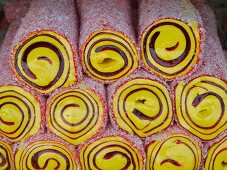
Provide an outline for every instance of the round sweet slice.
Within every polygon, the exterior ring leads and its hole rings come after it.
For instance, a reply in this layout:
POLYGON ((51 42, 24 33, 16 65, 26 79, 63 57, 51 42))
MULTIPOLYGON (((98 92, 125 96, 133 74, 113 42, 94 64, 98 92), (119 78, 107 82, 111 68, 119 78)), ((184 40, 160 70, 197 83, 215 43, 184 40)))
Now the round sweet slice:
POLYGON ((170 94, 165 85, 164 85, 158 81, 144 78, 134 78, 134 79, 127 81, 120 85, 113 95, 111 112, 113 121, 116 121, 117 125, 122 129, 130 133, 134 133, 141 137, 146 137, 158 132, 164 129, 170 125, 172 118, 172 103, 170 98, 170 94))
POLYGON ((226 122, 227 124, 227 84, 222 80, 218 78, 211 76, 201 76, 187 82, 181 81, 177 86, 175 91, 175 95, 176 109, 178 119, 181 125, 189 131, 195 135, 203 140, 211 140, 218 136, 222 132, 227 129, 226 122))
POLYGON ((105 170, 143 170, 143 158, 140 153, 138 149, 139 148, 134 147, 130 142, 122 137, 118 136, 110 136, 108 137, 104 137, 94 141, 92 143, 84 145, 80 150, 80 161, 82 168, 82 170, 89 170, 87 169, 98 170, 102 169, 105 170))
POLYGON ((74 59, 74 55, 70 44, 68 40, 63 36, 52 31, 38 31, 30 34, 22 40, 20 44, 15 47, 12 57, 13 66, 17 77, 22 81, 42 93, 48 93, 59 87, 64 86, 68 86, 75 82, 78 79, 75 76, 74 59))
POLYGON ((88 74, 92 77, 103 82, 107 82, 116 80, 122 77, 125 77, 131 74, 138 66, 138 54, 136 48, 129 38, 120 32, 107 30, 101 30, 93 33, 88 39, 86 44, 82 48, 82 62, 83 66, 88 74))
POLYGON ((182 75, 187 74, 198 61, 198 57, 200 50, 200 35, 198 23, 192 24, 188 24, 182 21, 176 19, 170 18, 160 19, 156 21, 148 27, 143 31, 140 47, 141 47, 142 57, 145 67, 152 72, 154 72, 160 76, 168 79, 172 79, 178 76, 182 75))
POLYGON ((9 144, 6 143, 2 141, 0 141, 0 169, 3 170, 14 170, 12 159, 12 150, 9 144))
POLYGON ((215 143, 210 149, 208 153, 208 155, 206 159, 205 168, 207 170, 225 170, 227 166, 227 137, 224 138, 224 139, 219 142, 215 143))
POLYGON ((66 90, 56 94, 49 100, 47 107, 47 114, 48 126, 51 131, 60 137, 74 145, 78 145, 94 136, 97 133, 106 125, 106 113, 104 101, 100 98, 99 94, 98 94, 91 90, 87 89, 72 88, 67 90, 66 90))
POLYGON ((187 136, 179 134, 175 134, 171 136, 164 140, 160 140, 154 141, 148 146, 147 153, 147 158, 146 169, 149 170, 167 170, 171 169, 178 170, 200 170, 201 155, 201 151, 199 147, 193 139, 187 136))
POLYGON ((15 163, 16 169, 21 170, 39 170, 43 169, 48 170, 76 170, 77 168, 75 158, 72 152, 62 143, 54 141, 48 140, 50 141, 41 141, 35 142, 29 145, 25 148, 21 148, 16 152, 15 159, 15 163))
POLYGON ((4 86, 0 86, 0 134, 5 137, 9 140, 13 142, 17 142, 23 140, 32 135, 37 133, 39 131, 41 122, 41 111, 40 104, 37 98, 36 98, 31 94, 20 87, 11 85, 6 85, 4 86))

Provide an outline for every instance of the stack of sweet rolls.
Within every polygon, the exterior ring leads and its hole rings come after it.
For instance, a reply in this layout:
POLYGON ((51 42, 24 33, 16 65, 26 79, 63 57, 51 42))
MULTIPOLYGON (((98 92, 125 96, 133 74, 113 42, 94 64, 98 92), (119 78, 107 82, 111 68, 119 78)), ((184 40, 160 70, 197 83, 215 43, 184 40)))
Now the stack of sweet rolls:
POLYGON ((214 14, 210 8, 204 4, 204 0, 143 0, 139 1, 121 0, 32 0, 30 4, 25 0, 20 0, 5 4, 5 15, 10 24, 0 51, 0 66, 2 70, 0 77, 0 169, 33 170, 47 169, 64 170, 161 170, 169 169, 196 170, 221 170, 226 168, 227 164, 227 63, 218 38, 214 14), (17 11, 12 13, 9 9, 17 11), (19 6, 14 5, 19 1, 19 6))

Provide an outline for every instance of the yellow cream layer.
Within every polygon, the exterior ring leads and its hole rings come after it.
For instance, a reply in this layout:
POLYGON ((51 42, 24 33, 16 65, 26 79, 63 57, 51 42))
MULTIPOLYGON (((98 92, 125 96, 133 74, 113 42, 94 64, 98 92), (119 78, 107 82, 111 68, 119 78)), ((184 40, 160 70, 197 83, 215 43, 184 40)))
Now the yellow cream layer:
POLYGON ((9 145, 6 143, 2 141, 0 141, 0 156, 1 154, 0 161, 0 169, 4 170, 8 169, 6 170, 14 170, 13 164, 12 161, 12 150, 10 146, 11 145, 9 145))
POLYGON ((142 52, 142 58, 145 65, 150 71, 155 73, 167 79, 172 79, 178 76, 180 76, 188 73, 197 62, 200 49, 200 35, 198 23, 185 23, 179 20, 173 19, 160 19, 152 24, 146 29, 142 35, 142 39, 140 44, 142 52), (169 62, 170 66, 168 67, 165 65, 158 63, 156 59, 154 53, 156 53, 157 58, 163 61, 169 62), (187 53, 188 52, 187 56, 178 64, 173 64, 177 62, 171 60, 178 60, 181 56, 187 53), (154 52, 151 53, 151 49, 154 49, 154 52), (151 46, 151 42, 155 43, 151 46))
POLYGON ((224 139, 217 143, 213 145, 210 149, 208 153, 208 155, 206 159, 205 168, 207 170, 226 170, 227 166, 227 137, 224 138, 224 139))
POLYGON ((25 148, 21 148, 16 152, 15 159, 15 163, 16 169, 21 170, 35 170, 39 169, 48 170, 57 170, 55 169, 62 170, 76 170, 77 168, 74 155, 73 154, 69 149, 68 147, 63 144, 59 142, 53 141, 40 141, 31 144, 25 148))
POLYGON ((109 137, 105 137, 95 141, 89 145, 85 145, 80 151, 80 161, 82 166, 82 170, 86 170, 90 169, 95 170, 101 169, 106 170, 120 170, 124 169, 131 170, 142 170, 143 168, 143 158, 140 154, 138 150, 129 142, 123 138, 119 136, 111 136, 109 137))
POLYGON ((186 136, 179 134, 175 134, 165 140, 156 141, 150 144, 147 151, 147 157, 146 170, 152 170, 150 169, 157 170, 200 170, 201 152, 201 151, 199 147, 192 139, 186 136))
POLYGON ((41 118, 41 112, 40 105, 36 98, 34 97, 28 92, 21 88, 16 86, 7 85, 5 86, 1 86, 0 89, 0 99, 1 97, 0 104, 0 134, 6 137, 11 141, 14 142, 21 141, 34 134, 38 132, 40 128, 41 118))
POLYGON ((166 87, 162 84, 154 80, 139 78, 135 78, 135 79, 128 81, 118 88, 113 98, 113 110, 114 116, 118 125, 123 129, 130 133, 134 133, 141 137, 146 137, 158 132, 164 129, 171 123, 172 115, 172 104, 169 92, 166 87))
POLYGON ((71 45, 66 38, 54 32, 50 31, 41 31, 32 33, 23 40, 22 43, 17 45, 14 50, 13 59, 14 68, 18 78, 39 91, 43 93, 48 93, 61 86, 67 87, 76 81, 74 62, 74 56, 71 45))
POLYGON ((104 81, 110 81, 118 79, 124 76, 130 75, 138 66, 138 54, 136 49, 134 45, 128 37, 123 34, 119 32, 106 30, 100 30, 102 31, 97 31, 92 34, 88 39, 88 43, 84 46, 82 50, 83 64, 87 71, 89 75, 97 79, 104 81))
POLYGON ((96 134, 98 130, 102 127, 105 122, 104 117, 104 106, 99 96, 92 91, 87 89, 79 89, 73 88, 75 89, 70 89, 59 93, 54 96, 48 103, 48 110, 47 108, 48 117, 47 115, 49 129, 54 133, 65 140, 75 145, 81 144, 83 142, 89 139, 96 134))
POLYGON ((210 140, 216 137, 222 132, 227 129, 226 123, 227 121, 227 90, 226 92, 227 87, 226 83, 220 79, 210 76, 201 76, 191 81, 187 84, 183 81, 179 83, 176 89, 175 99, 176 104, 176 108, 178 119, 181 125, 195 135, 204 140, 210 140))

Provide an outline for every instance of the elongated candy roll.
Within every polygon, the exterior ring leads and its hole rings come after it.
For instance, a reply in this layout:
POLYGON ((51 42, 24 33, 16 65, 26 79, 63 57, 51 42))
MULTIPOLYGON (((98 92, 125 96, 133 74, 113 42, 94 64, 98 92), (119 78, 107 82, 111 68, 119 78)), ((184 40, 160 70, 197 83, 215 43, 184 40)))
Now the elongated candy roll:
POLYGON ((227 163, 227 137, 225 137, 225 138, 221 140, 214 144, 210 148, 206 159, 205 168, 207 170, 225 170, 227 163))
POLYGON ((1 159, 0 165, 0 169, 3 170, 14 170, 13 162, 12 157, 12 149, 9 143, 5 141, 3 140, 5 139, 0 138, 0 161, 1 159))
POLYGON ((106 169, 117 170, 143 170, 144 168, 145 155, 142 143, 139 138, 123 133, 124 132, 114 130, 110 131, 107 129, 105 133, 83 144, 79 149, 79 157, 82 170, 86 170, 90 169, 95 170, 103 169, 108 170, 106 169))
MULTIPOLYGON (((175 101, 176 111, 179 123, 185 128, 189 131, 203 140, 210 140, 216 137, 225 130, 227 129, 226 122, 227 124, 227 79, 226 81, 227 74, 226 65, 223 54, 221 46, 219 41, 213 39, 209 41, 207 37, 206 41, 206 45, 204 48, 204 54, 205 58, 203 67, 199 68, 196 74, 195 74, 186 80, 178 82, 175 88, 175 101)), ((212 34, 211 29, 206 29, 211 31, 206 35, 212 38, 215 33, 215 28, 212 34)), ((209 26, 212 24, 206 24, 209 26)))
POLYGON ((105 1, 99 0, 78 0, 78 3, 81 20, 80 31, 80 55, 82 62, 83 67, 85 71, 89 76, 98 80, 104 83, 108 83, 129 75, 137 69, 138 65, 138 55, 137 48, 135 44, 135 34, 132 26, 131 19, 131 10, 129 0, 109 0, 105 1))
POLYGON ((0 79, 0 135, 6 138, 12 142, 22 141, 28 137, 42 131, 43 129, 43 124, 41 124, 42 114, 44 112, 44 108, 45 98, 36 94, 31 90, 29 90, 26 86, 19 84, 13 80, 13 75, 10 71, 9 64, 10 60, 4 60, 7 58, 9 59, 10 54, 8 50, 11 43, 11 39, 18 24, 18 22, 11 24, 5 37, 3 45, 0 53, 1 55, 0 65, 2 69, 0 79))
POLYGON ((25 16, 30 6, 30 1, 24 0, 17 0, 15 1, 8 1, 8 2, 6 1, 3 5, 5 17, 9 23, 10 23, 21 18, 25 16))
POLYGON ((171 133, 171 135, 169 135, 160 139, 161 137, 157 139, 152 140, 147 146, 147 155, 146 170, 165 170, 169 169, 190 170, 200 170, 201 156, 201 148, 200 148, 198 143, 192 138, 187 135, 178 133, 171 133))
POLYGON ((23 147, 20 145, 16 147, 16 152, 14 156, 15 161, 14 159, 15 166, 17 170, 34 170, 43 169, 68 170, 75 170, 79 169, 77 165, 78 164, 76 158, 75 151, 72 146, 60 140, 54 136, 48 137, 51 135, 47 134, 43 135, 45 136, 38 136, 37 135, 35 139, 30 139, 25 143, 23 147))
POLYGON ((55 89, 62 86, 65 87, 71 85, 79 79, 80 69, 78 65, 77 50, 77 19, 73 0, 61 0, 57 1, 53 0, 36 0, 31 2, 31 5, 27 14, 23 19, 20 27, 14 39, 13 44, 14 48, 12 52, 12 61, 14 73, 19 80, 27 84, 42 93, 49 93, 55 89))
POLYGON ((60 137, 74 145, 78 145, 94 136, 96 134, 103 131, 105 127, 107 120, 107 113, 105 99, 105 91, 103 85, 96 82, 90 79, 86 79, 78 85, 71 88, 65 89, 59 92, 52 94, 48 100, 47 107, 47 112, 48 126, 51 131, 60 137))
POLYGON ((153 73, 153 72, 166 79, 173 79, 177 77, 181 77, 188 74, 196 68, 197 64, 201 62, 202 58, 201 47, 202 42, 203 44, 203 34, 202 23, 198 12, 188 0, 161 0, 163 1, 155 0, 141 0, 139 3, 139 41, 141 52, 143 62, 146 69, 153 73))
POLYGON ((164 129, 170 125, 172 118, 172 102, 170 97, 170 93, 168 89, 168 85, 160 80, 156 77, 142 70, 137 73, 114 84, 108 87, 109 96, 108 96, 111 120, 114 125, 130 133, 138 135, 140 137, 146 137, 158 132, 164 129))

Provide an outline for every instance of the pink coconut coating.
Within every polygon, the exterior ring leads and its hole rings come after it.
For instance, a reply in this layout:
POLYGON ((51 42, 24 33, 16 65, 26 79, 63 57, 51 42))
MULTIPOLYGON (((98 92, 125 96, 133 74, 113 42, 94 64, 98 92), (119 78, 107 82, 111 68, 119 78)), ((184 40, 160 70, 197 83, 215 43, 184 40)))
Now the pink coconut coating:
POLYGON ((4 9, 5 16, 8 22, 10 23, 21 18, 25 16, 30 6, 30 1, 26 0, 13 0, 15 1, 11 1, 4 3, 3 7, 4 9))
MULTIPOLYGON (((116 119, 114 115, 113 108, 113 103, 114 94, 116 93, 117 89, 124 85, 127 82, 136 78, 141 78, 153 80, 159 82, 165 86, 169 92, 171 100, 173 97, 171 92, 170 85, 168 83, 161 79, 157 76, 150 73, 142 69, 139 70, 139 71, 133 74, 128 77, 121 79, 118 81, 107 86, 107 94, 108 104, 110 120, 112 125, 116 128, 121 129, 118 124, 117 125, 116 119)), ((170 123, 173 124, 173 122, 170 123)), ((171 102, 173 102, 172 100, 171 102)), ((128 133, 127 131, 126 133, 128 133)))
POLYGON ((80 80, 82 75, 82 71, 79 63, 79 59, 77 51, 78 47, 78 17, 77 19, 75 4, 73 0, 47 0, 49 1, 43 0, 36 0, 32 1, 29 9, 25 17, 22 19, 20 28, 19 28, 15 37, 12 44, 14 47, 22 43, 23 39, 30 35, 32 33, 42 31, 52 31, 66 38, 69 42, 71 46, 74 57, 74 61, 76 72, 76 77, 80 80))
POLYGON ((134 44, 136 43, 135 33, 133 27, 132 28, 131 15, 131 11, 130 4, 129 0, 105 0, 107 1, 99 0, 77 0, 80 16, 80 39, 79 44, 80 50, 85 43, 86 43, 88 38, 93 32, 101 30, 107 30, 118 31, 122 33, 126 36, 129 37, 134 44))
POLYGON ((138 149, 138 153, 143 159, 144 167, 142 168, 145 168, 146 156, 143 143, 141 139, 138 137, 127 133, 119 129, 117 129, 111 125, 109 124, 106 128, 104 132, 105 133, 99 134, 100 135, 94 137, 88 141, 81 144, 78 148, 78 152, 85 146, 87 146, 98 140, 102 138, 108 137, 117 136, 124 138, 127 141, 134 147, 137 149, 138 149))

